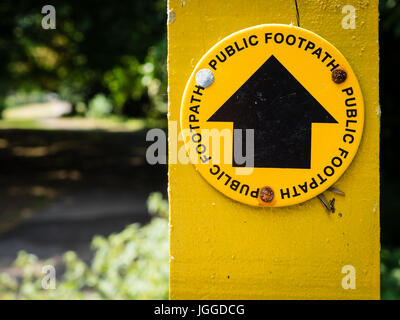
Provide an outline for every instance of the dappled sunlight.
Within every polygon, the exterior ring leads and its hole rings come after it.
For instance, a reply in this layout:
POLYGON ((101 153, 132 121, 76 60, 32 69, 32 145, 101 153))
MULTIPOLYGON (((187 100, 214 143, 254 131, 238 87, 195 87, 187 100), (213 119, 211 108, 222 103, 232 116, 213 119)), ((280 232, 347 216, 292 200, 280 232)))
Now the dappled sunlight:
POLYGON ((77 181, 81 180, 82 176, 80 172, 76 170, 55 170, 57 171, 52 171, 45 173, 46 178, 47 178, 50 180, 68 180, 77 181))
POLYGON ((60 193, 56 190, 58 189, 37 185, 33 185, 35 186, 10 186, 7 191, 8 195, 15 197, 23 195, 30 195, 38 197, 43 196, 47 198, 53 198, 55 197, 60 193))
POLYGON ((17 146, 12 148, 12 152, 15 156, 24 157, 41 157, 51 155, 63 151, 71 149, 79 145, 79 142, 73 141, 61 141, 48 146, 28 147, 17 146))
POLYGON ((0 139, 0 149, 4 149, 8 147, 8 141, 5 139, 0 139))
POLYGON ((49 101, 51 102, 39 103, 34 103, 20 106, 4 110, 2 115, 4 119, 14 120, 21 119, 31 119, 52 118, 56 118, 72 112, 72 107, 70 103, 63 101, 49 101))

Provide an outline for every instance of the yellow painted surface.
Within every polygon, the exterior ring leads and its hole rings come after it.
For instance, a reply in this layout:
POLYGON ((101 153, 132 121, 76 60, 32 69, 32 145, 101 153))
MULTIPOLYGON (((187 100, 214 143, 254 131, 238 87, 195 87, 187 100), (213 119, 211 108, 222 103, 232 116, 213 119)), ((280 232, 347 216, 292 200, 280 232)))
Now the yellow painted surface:
MULTIPOLYGON (((215 188, 232 199, 249 205, 281 207, 300 203, 313 198, 330 187, 343 173, 350 164, 356 153, 361 140, 364 118, 363 97, 356 76, 344 56, 331 44, 312 32, 293 26, 274 24, 264 24, 239 31, 220 41, 204 55, 195 68, 187 83, 181 106, 180 119, 187 150, 199 173, 215 188), (240 168, 232 166, 233 134, 233 122, 211 122, 207 120, 272 56, 287 69, 290 73, 320 104, 319 110, 324 110, 331 118, 331 123, 317 122, 312 124, 310 168, 240 168), (211 86, 198 90, 195 77, 200 69, 212 70, 215 80, 211 86), (347 78, 343 83, 338 84, 332 81, 332 63, 339 69, 346 70, 347 78), (228 47, 235 48, 238 43, 242 46, 243 50, 232 54, 221 64, 216 57, 228 47), (267 185, 275 194, 273 201, 265 202, 260 199, 260 190, 267 185), (243 40, 252 38, 253 45, 244 46, 243 40), (310 42, 314 45, 314 49, 305 49, 310 42), (282 35, 278 38, 278 43, 274 41, 275 35, 282 35), (280 43, 281 39, 289 39, 290 46, 284 40, 280 43), (214 65, 215 70, 209 65, 210 61, 214 65), (265 35, 272 39, 265 40, 265 35)), ((265 141, 273 143, 279 144, 279 141, 265 141)), ((263 104, 263 108, 274 108, 263 104)), ((283 125, 286 119, 280 119, 283 125)), ((268 127, 268 121, 263 124, 268 127)), ((303 125, 302 130, 308 125, 303 125)))
MULTIPOLYGON (((344 198, 325 191, 327 198, 336 197, 336 212, 328 215, 318 199, 312 199, 302 204, 279 208, 257 208, 238 203, 226 197, 209 185, 191 164, 169 163, 170 226, 170 299, 379 299, 379 121, 380 113, 378 95, 378 18, 377 1, 358 1, 353 4, 356 9, 356 29, 342 29, 342 6, 350 3, 346 1, 301 0, 299 6, 301 27, 316 33, 334 45, 346 58, 356 74, 363 94, 365 107, 365 123, 362 141, 357 155, 348 169, 335 185, 347 194, 344 198), (356 289, 342 289, 342 268, 346 265, 353 265, 356 271, 356 289)), ((170 17, 168 28, 169 54, 169 81, 170 161, 176 159, 176 152, 174 127, 180 129, 179 121, 181 101, 187 80, 202 56, 216 43, 227 36, 242 29, 261 24, 270 23, 290 24, 297 22, 294 1, 255 0, 251 1, 169 0, 170 17)))

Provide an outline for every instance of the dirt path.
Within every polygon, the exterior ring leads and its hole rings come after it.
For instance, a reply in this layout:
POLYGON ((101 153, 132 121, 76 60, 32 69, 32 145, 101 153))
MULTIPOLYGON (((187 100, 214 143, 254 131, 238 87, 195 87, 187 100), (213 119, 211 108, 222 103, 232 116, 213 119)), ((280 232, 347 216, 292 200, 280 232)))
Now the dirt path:
POLYGON ((97 234, 105 235, 120 231, 127 225, 134 222, 145 223, 149 218, 146 207, 146 198, 151 191, 166 191, 166 167, 147 166, 144 157, 146 145, 145 132, 129 133, 114 133, 86 131, 50 131, 0 130, 0 157, 1 161, 0 176, 0 259, 0 270, 9 268, 19 250, 23 250, 36 254, 41 258, 58 256, 68 250, 75 250, 81 258, 89 261, 91 256, 89 248, 92 237, 97 234))

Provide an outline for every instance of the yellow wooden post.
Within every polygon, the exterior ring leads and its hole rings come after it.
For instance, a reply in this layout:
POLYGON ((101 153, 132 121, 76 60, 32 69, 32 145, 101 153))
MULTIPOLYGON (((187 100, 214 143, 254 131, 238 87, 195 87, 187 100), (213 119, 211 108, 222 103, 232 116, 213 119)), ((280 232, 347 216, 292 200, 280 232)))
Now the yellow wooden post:
POLYGON ((182 147, 182 142, 176 143, 176 131, 180 129, 179 121, 181 101, 186 83, 197 62, 219 40, 241 29, 265 23, 297 24, 295 1, 254 0, 250 1, 242 0, 221 1, 217 0, 169 0, 168 36, 169 110, 169 140, 170 256, 170 299, 379 299, 379 127, 380 113, 378 96, 378 1, 298 0, 300 26, 318 34, 336 46, 348 60, 358 78, 363 94, 365 106, 365 125, 362 141, 357 155, 352 164, 336 184, 338 188, 346 192, 346 197, 336 197, 336 213, 328 215, 317 198, 299 205, 280 208, 262 208, 252 207, 230 200, 208 184, 190 164, 176 163, 178 149, 182 147), (355 8, 355 29, 342 21, 355 8), (349 276, 355 281, 349 286, 349 276))

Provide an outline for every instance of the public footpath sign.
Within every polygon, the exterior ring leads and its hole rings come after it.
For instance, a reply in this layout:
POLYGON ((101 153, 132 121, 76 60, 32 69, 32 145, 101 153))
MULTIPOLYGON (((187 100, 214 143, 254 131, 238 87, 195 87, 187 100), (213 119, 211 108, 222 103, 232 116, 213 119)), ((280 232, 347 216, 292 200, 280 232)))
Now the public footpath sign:
POLYGON ((360 143, 364 119, 363 99, 357 79, 349 64, 340 52, 329 43, 310 31, 292 26, 282 25, 261 25, 237 32, 220 41, 204 55, 195 68, 187 84, 181 106, 181 126, 188 152, 201 175, 218 190, 233 199, 250 205, 261 206, 286 206, 306 201, 324 191, 336 181, 350 164, 360 143), (246 129, 252 134, 249 162, 240 164, 240 158, 248 145, 246 129), (240 140, 234 137, 235 130, 239 130, 240 140), (227 153, 227 159, 222 158, 227 153))
POLYGON ((301 0, 280 2, 264 0, 243 1, 168 1, 169 142, 170 256, 170 297, 174 299, 379 299, 379 126, 380 122, 378 68, 378 1, 358 2, 301 0), (180 153, 181 149, 189 161, 175 161, 180 153), (317 197, 324 201, 325 209, 317 197))

